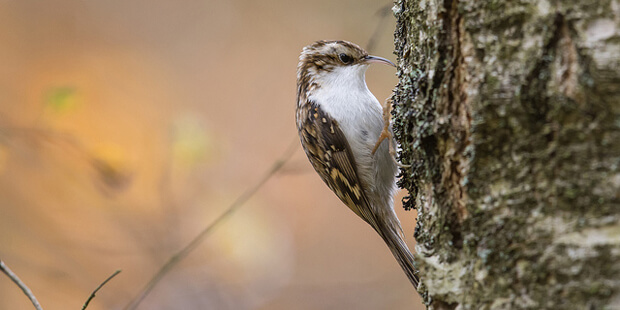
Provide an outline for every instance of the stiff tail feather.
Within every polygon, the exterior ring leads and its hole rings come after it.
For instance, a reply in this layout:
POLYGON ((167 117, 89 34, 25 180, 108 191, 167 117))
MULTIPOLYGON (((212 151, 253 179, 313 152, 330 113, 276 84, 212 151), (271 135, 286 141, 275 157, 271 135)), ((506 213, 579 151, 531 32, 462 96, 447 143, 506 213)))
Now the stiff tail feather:
POLYGON ((380 229, 376 229, 379 234, 387 245, 408 278, 417 291, 419 283, 419 278, 416 273, 417 273, 413 265, 414 259, 412 254, 401 236, 400 232, 383 225, 380 229))

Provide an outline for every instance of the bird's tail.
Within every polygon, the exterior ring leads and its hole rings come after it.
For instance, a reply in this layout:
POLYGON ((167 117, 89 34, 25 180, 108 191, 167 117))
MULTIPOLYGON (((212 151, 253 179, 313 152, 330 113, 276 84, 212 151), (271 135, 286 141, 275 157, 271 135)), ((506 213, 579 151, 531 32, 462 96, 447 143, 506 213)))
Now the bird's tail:
POLYGON ((417 273, 413 265, 414 259, 412 254, 406 244, 403 238, 399 227, 388 227, 392 225, 383 222, 383 224, 379 224, 377 231, 387 245, 408 278, 417 291, 419 280, 417 273))

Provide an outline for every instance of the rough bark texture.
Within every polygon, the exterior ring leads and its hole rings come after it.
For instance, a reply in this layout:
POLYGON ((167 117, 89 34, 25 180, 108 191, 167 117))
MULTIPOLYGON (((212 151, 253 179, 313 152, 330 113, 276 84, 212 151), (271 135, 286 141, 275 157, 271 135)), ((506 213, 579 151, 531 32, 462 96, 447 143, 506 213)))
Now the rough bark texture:
POLYGON ((398 24, 395 38, 400 82, 395 91, 394 128, 402 149, 399 160, 412 166, 402 170, 401 185, 411 193, 405 200, 405 208, 417 208, 419 213, 415 236, 417 240, 417 263, 429 309, 620 309, 620 0, 570 0, 560 1, 398 0, 394 8, 398 24))

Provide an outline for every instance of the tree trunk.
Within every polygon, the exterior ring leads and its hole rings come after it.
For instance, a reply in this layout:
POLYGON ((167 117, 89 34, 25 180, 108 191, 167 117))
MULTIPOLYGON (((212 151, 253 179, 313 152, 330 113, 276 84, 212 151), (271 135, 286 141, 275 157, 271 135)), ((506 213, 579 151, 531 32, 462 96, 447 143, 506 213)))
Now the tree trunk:
POLYGON ((416 259, 428 309, 620 309, 620 0, 551 0, 490 1, 468 0, 398 0, 394 8, 398 24, 395 40, 399 66, 399 83, 394 94, 394 129, 401 146, 400 161, 412 167, 403 169, 400 185, 411 193, 405 200, 405 208, 418 208, 416 259))

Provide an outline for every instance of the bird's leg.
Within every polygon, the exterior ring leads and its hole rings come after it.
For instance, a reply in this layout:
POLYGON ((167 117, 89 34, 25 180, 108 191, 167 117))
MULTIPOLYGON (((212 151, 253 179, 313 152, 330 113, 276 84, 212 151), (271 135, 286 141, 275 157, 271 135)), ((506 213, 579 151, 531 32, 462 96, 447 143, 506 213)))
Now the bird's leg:
POLYGON ((384 126, 382 131, 373 149, 372 153, 373 157, 376 151, 384 140, 388 139, 389 152, 392 158, 397 165, 402 168, 407 168, 411 165, 405 165, 397 161, 396 156, 396 150, 392 131, 390 130, 392 105, 393 102, 391 98, 385 100, 383 107, 383 114, 384 126))
POLYGON ((391 98, 387 98, 382 107, 383 107, 383 114, 384 126, 382 131, 373 149, 372 153, 373 157, 374 155, 381 144, 385 139, 388 139, 389 145, 390 154, 393 154, 393 144, 391 141, 393 137, 390 129, 391 118, 392 102, 391 98))

